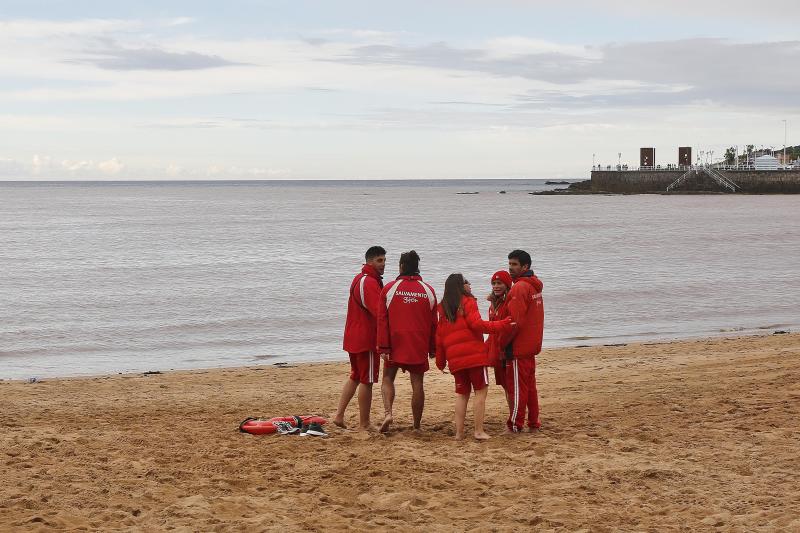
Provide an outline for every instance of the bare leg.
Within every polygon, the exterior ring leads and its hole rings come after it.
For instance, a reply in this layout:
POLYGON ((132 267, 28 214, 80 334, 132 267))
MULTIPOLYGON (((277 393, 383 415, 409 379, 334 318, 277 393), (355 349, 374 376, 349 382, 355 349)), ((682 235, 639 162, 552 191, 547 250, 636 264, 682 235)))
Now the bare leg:
POLYGON ((491 437, 485 433, 483 423, 484 423, 485 405, 488 390, 488 386, 481 389, 475 392, 475 401, 473 406, 474 414, 474 425, 475 423, 474 435, 475 439, 482 440, 486 440, 491 437))
POLYGON ((463 440, 465 436, 464 426, 465 424, 465 417, 469 399, 469 395, 461 394, 456 394, 455 407, 455 417, 454 421, 455 427, 455 440, 463 440))
POLYGON ((384 366, 384 371, 382 379, 381 388, 385 412, 385 416, 380 428, 380 432, 386 432, 393 421, 392 409, 395 396, 395 390, 394 381, 397 374, 398 368, 388 368, 384 366))
POLYGON ((421 425, 421 421, 425 400, 423 382, 424 384, 424 373, 416 374, 410 372, 410 377, 412 389, 412 405, 413 425, 414 429, 420 429, 421 425))
POLYGON ((373 383, 360 383, 358 389, 359 421, 359 428, 362 430, 366 430, 370 429, 370 414, 372 401, 373 387, 373 383))
POLYGON ((346 427, 344 420, 345 411, 354 395, 359 384, 359 382, 348 378, 344 385, 339 402, 337 411, 333 421, 334 425, 344 428, 346 427))

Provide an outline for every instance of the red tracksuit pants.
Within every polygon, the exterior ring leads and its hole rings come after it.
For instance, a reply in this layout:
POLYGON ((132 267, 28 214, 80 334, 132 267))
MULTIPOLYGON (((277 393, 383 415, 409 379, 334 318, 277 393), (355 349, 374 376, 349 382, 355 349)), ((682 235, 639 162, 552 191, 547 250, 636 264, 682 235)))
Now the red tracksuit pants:
POLYGON ((506 362, 505 375, 505 388, 510 400, 511 410, 507 424, 509 431, 520 432, 524 427, 527 410, 527 424, 529 428, 539 428, 541 424, 539 418, 539 408, 538 393, 536 385, 535 368, 536 368, 535 359, 514 359, 506 362))

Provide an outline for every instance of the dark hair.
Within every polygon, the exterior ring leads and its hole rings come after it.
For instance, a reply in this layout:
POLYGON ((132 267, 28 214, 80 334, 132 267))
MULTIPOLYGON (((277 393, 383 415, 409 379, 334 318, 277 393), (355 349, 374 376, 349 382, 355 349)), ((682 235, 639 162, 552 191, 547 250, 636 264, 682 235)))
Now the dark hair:
POLYGON ((464 276, 460 273, 453 273, 446 279, 444 291, 441 302, 444 313, 448 321, 452 323, 456 321, 458 311, 461 306, 462 297, 466 294, 464 290, 464 276))
POLYGON ((508 260, 517 259, 521 265, 526 266, 530 269, 532 262, 531 257, 525 250, 516 249, 508 254, 508 260))
POLYGON ((373 246, 368 248, 365 254, 365 259, 367 262, 376 257, 381 256, 386 256, 386 251, 383 247, 379 246, 373 246))
POLYGON ((412 250, 407 252, 402 253, 400 257, 400 268, 401 270, 400 275, 414 275, 419 274, 419 264, 420 258, 416 251, 412 250))

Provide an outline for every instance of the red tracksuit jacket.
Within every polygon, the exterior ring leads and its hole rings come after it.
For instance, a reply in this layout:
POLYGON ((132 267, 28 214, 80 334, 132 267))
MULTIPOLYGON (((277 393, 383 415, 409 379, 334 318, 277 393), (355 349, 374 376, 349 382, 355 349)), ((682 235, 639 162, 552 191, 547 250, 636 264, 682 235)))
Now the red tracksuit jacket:
POLYGON ((374 352, 377 346, 377 320, 383 285, 381 277, 373 267, 365 264, 359 274, 355 276, 351 284, 344 334, 343 349, 349 353, 374 352))
POLYGON ((528 270, 515 280, 513 286, 507 295, 509 312, 513 320, 517 325, 512 333, 513 337, 512 342, 513 356, 518 359, 531 359, 541 352, 543 334, 544 310, 542 295, 543 283, 534 275, 532 271, 528 270))
POLYGON ((439 319, 436 332, 436 366, 443 371, 446 362, 451 373, 470 368, 489 366, 489 361, 484 343, 483 334, 498 334, 502 332, 511 330, 510 320, 503 321, 489 322, 482 320, 474 297, 462 296, 461 308, 457 314, 455 322, 450 322, 445 315, 442 305, 438 306, 439 319))
POLYGON ((417 275, 399 276, 396 280, 389 283, 383 288, 378 313, 378 352, 390 354, 390 362, 411 365, 424 364, 429 353, 435 353, 435 335, 437 320, 436 307, 437 303, 434 290, 417 275))

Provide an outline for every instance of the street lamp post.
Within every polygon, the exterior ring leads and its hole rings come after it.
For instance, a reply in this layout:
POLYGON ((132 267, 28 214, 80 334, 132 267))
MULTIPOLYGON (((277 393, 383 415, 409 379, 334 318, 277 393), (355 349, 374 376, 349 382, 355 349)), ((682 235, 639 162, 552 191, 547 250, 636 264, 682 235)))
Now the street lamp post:
POLYGON ((620 170, 621 170, 621 153, 618 153, 618 165, 617 169, 620 170))
POLYGON ((595 158, 596 154, 594 152, 592 155, 593 159, 592 160, 592 167, 594 171, 595 165, 595 158))
POLYGON ((784 168, 786 165, 786 155, 787 133, 787 120, 785 119, 783 120, 784 124, 784 140, 783 157, 783 161, 782 161, 784 168))

